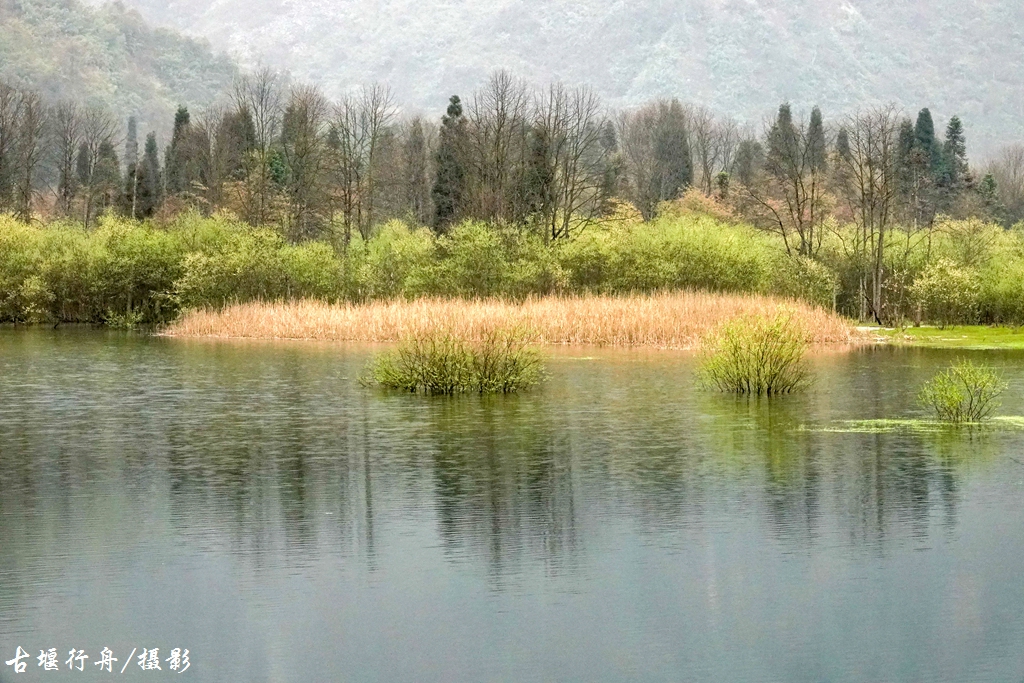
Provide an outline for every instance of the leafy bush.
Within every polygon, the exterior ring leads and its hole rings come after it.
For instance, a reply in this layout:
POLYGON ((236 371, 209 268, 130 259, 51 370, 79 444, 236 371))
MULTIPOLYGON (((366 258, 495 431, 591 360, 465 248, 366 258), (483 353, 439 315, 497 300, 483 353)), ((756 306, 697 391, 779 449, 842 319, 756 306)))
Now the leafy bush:
POLYGON ((938 323, 943 327, 953 324, 975 322, 978 316, 977 312, 980 292, 980 283, 976 272, 956 265, 948 259, 941 259, 927 266, 911 287, 912 294, 922 307, 926 317, 938 323))
POLYGON ((940 420, 954 424, 976 423, 987 419, 999 405, 998 397, 1005 389, 1007 385, 998 373, 988 368, 977 366, 968 360, 961 359, 945 371, 940 373, 922 387, 917 400, 924 406, 933 409, 940 420))
POLYGON ((808 346, 804 334, 790 315, 780 314, 773 316, 748 316, 733 320, 703 343, 700 357, 699 380, 705 386, 728 392, 771 396, 791 392, 802 387, 807 381, 807 370, 803 359, 808 346))
POLYGON ((769 293, 777 296, 806 301, 830 309, 834 308, 838 284, 836 274, 826 266, 805 256, 786 256, 781 254, 775 259, 772 271, 772 279, 769 293))
POLYGON ((371 362, 363 383, 417 393, 436 394, 479 393, 512 393, 539 383, 544 376, 538 352, 526 347, 526 335, 519 330, 496 330, 487 333, 481 341, 466 341, 444 331, 433 331, 413 336, 405 340, 393 351, 384 352, 371 362))

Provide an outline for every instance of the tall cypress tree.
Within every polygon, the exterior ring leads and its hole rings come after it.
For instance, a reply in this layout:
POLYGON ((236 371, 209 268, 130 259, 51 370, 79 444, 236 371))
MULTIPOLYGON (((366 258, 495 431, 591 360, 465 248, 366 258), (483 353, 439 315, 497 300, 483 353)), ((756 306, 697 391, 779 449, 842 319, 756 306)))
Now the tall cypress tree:
POLYGON ((815 172, 823 172, 827 166, 827 147, 822 114, 818 107, 813 107, 811 114, 807 132, 807 154, 809 155, 810 169, 815 172))
POLYGON ((98 209, 103 210, 116 205, 121 182, 120 164, 113 144, 109 141, 105 141, 98 147, 93 179, 99 203, 98 209))
POLYGON ((655 193, 659 201, 671 200, 677 198, 683 190, 692 183, 693 173, 685 113, 677 99, 660 108, 654 136, 655 193))
POLYGON ((124 163, 126 168, 130 167, 138 163, 138 158, 137 120, 135 116, 130 116, 127 123, 127 133, 125 147, 124 163))
POLYGON ((769 132, 767 142, 766 166, 769 173, 783 179, 792 173, 799 157, 799 137, 795 126, 793 122, 791 108, 788 103, 783 103, 779 108, 775 122, 769 132))
POLYGON ((436 176, 432 194, 435 212, 434 219, 434 229, 439 233, 445 232, 462 212, 465 195, 466 170, 464 157, 466 128, 466 122, 459 96, 452 96, 442 121, 439 133, 439 142, 436 160, 436 176))
MULTIPOLYGON (((150 132, 147 137, 142 161, 138 166, 138 173, 136 187, 136 217, 143 218, 152 216, 158 208, 163 198, 163 188, 158 155, 158 148, 155 133, 150 132)), ((133 181, 129 179, 129 184, 133 181)))
POLYGON ((744 186, 751 186, 764 164, 765 155, 763 146, 756 139, 751 138, 741 141, 737 147, 732 166, 732 173, 744 186))
POLYGON ((948 123, 943 148, 943 160, 944 182, 948 188, 955 191, 964 186, 968 178, 969 168, 966 152, 966 142, 962 122, 958 116, 953 116, 948 123))
POLYGON ((933 118, 929 109, 925 108, 920 111, 914 128, 915 139, 914 148, 920 152, 922 163, 926 162, 929 171, 933 177, 939 177, 942 172, 942 158, 941 149, 935 137, 935 130, 933 118))
POLYGON ((170 194, 180 194, 189 188, 190 180, 187 173, 188 157, 188 146, 187 141, 190 128, 190 115, 186 107, 179 105, 174 118, 174 123, 171 141, 165 152, 165 173, 166 191, 170 194))

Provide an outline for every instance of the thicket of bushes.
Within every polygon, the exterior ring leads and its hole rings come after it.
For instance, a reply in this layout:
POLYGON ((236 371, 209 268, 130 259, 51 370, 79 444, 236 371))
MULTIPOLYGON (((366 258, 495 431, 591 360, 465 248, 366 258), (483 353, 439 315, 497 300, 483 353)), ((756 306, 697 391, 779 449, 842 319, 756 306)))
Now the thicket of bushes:
POLYGON ((355 240, 344 253, 321 241, 291 245, 274 231, 253 229, 229 218, 184 215, 165 227, 106 217, 91 232, 69 222, 33 227, 0 217, 0 322, 161 322, 171 319, 183 308, 223 305, 234 300, 308 298, 355 301, 425 295, 521 297, 556 293, 617 293, 685 288, 792 295, 831 305, 835 278, 817 263, 785 257, 767 236, 746 227, 729 225, 704 216, 677 217, 649 223, 624 222, 593 227, 578 238, 551 245, 536 236, 471 222, 462 224, 443 237, 396 222, 386 225, 370 241, 355 240))
MULTIPOLYGON (((27 225, 0 216, 0 322, 56 322, 159 323, 173 318, 182 308, 223 305, 234 300, 308 298, 351 301, 424 295, 521 297, 557 293, 620 293, 683 289, 772 294, 802 299, 855 316, 859 306, 859 275, 864 267, 846 254, 839 235, 827 239, 816 260, 786 255, 777 237, 712 216, 689 213, 664 216, 654 221, 616 220, 592 226, 575 238, 549 244, 531 234, 471 222, 460 225, 443 237, 396 222, 384 225, 370 241, 355 240, 344 252, 325 242, 288 243, 275 231, 254 229, 223 215, 207 219, 188 213, 163 226, 108 217, 88 232, 74 224, 27 225)), ((946 324, 973 322, 1024 323, 1024 230, 1010 230, 974 221, 942 223, 928 234, 889 249, 893 263, 887 264, 888 300, 902 306, 901 316, 946 324)))

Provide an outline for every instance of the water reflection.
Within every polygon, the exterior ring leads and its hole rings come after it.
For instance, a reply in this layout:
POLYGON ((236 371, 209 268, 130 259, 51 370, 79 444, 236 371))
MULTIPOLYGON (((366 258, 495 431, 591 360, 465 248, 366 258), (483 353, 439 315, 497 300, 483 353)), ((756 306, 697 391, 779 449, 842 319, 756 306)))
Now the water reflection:
MULTIPOLYGON (((80 567, 106 566, 128 600, 133 593, 131 568, 188 562, 185 582, 205 594, 208 577, 227 570, 231 581, 258 592, 264 581, 343 580, 368 588, 451 572, 484 576, 488 591, 521 594, 532 581, 596 581, 595 566, 621 572, 655 550, 662 555, 644 560, 653 601, 674 599, 660 589, 676 580, 672 563, 690 553, 709 623, 725 629, 739 608, 720 597, 736 571, 737 552, 755 565, 766 550, 808 557, 839 551, 865 562, 927 547, 958 528, 970 481, 1016 472, 1003 455, 1021 447, 1021 434, 840 433, 815 429, 836 421, 915 414, 915 387, 948 357, 939 354, 875 350, 816 359, 817 384, 807 394, 770 402, 708 394, 692 388, 692 361, 686 354, 602 353, 598 362, 554 354, 551 382, 540 391, 518 397, 431 399, 366 390, 355 383, 368 350, 315 345, 192 343, 92 333, 4 332, 0 345, 0 633, 43 628, 26 615, 26 602, 68 584, 94 586, 80 567), (741 547, 722 544, 723 533, 748 540, 741 547)), ((999 356, 994 361, 1012 367, 1015 356, 999 356)))

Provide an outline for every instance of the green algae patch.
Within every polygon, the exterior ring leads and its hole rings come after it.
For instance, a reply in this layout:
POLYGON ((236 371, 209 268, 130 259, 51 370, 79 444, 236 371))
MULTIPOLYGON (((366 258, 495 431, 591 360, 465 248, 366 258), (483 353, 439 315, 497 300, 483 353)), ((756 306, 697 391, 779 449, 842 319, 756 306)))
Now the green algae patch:
POLYGON ((995 416, 982 423, 963 423, 956 425, 933 419, 918 419, 914 418, 896 419, 879 419, 838 421, 820 426, 802 426, 801 431, 825 433, 873 434, 902 432, 911 433, 952 433, 960 431, 1011 432, 1024 432, 1024 416, 995 416))

